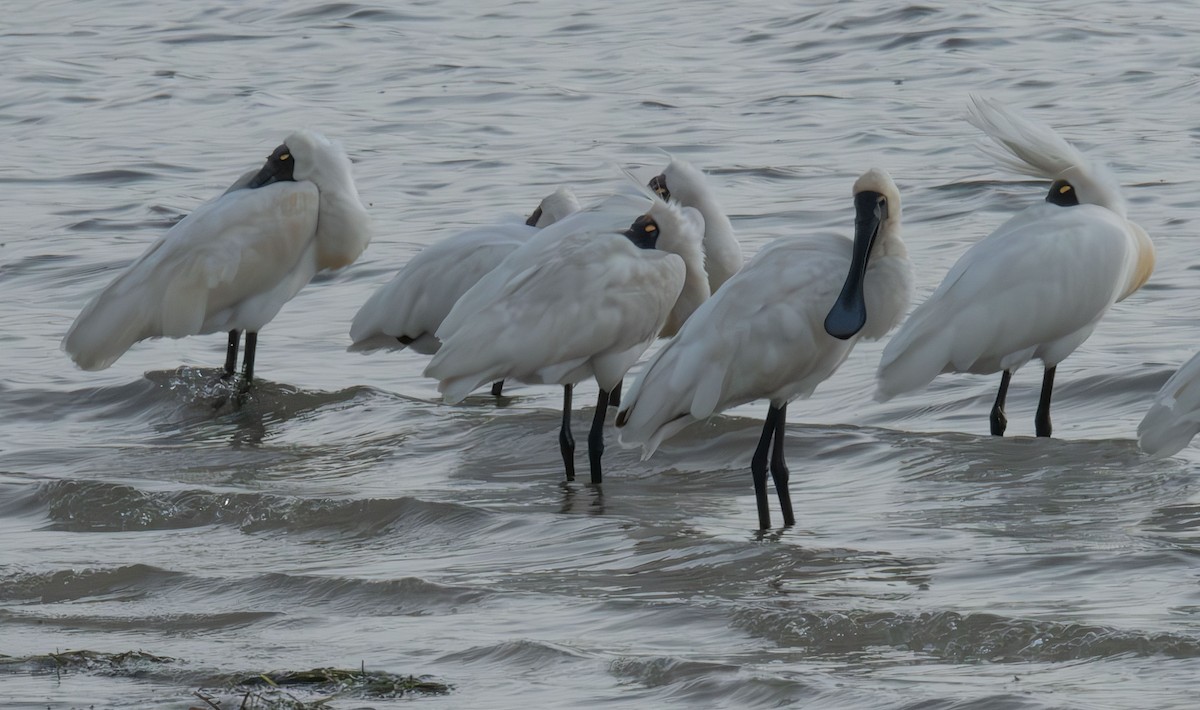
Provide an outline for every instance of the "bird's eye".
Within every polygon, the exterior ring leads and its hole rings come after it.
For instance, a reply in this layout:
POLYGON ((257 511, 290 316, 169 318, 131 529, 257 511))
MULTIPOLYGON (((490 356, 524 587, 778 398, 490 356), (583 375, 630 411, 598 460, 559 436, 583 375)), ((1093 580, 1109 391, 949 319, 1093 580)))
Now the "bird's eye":
POLYGON ((1046 202, 1060 206, 1074 206, 1080 204, 1079 198, 1075 190, 1073 185, 1065 180, 1057 180, 1051 185, 1049 193, 1046 196, 1046 202))

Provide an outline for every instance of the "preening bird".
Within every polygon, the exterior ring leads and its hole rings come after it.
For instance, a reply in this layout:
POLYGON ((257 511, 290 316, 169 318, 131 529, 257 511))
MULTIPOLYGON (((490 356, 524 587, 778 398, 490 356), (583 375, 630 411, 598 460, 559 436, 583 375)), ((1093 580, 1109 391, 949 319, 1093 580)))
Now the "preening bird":
POLYGON ((424 372, 437 380, 447 402, 456 403, 481 384, 509 378, 533 384, 558 384, 564 387, 563 414, 559 440, 568 481, 574 478, 574 441, 570 428, 572 390, 575 383, 594 377, 600 390, 588 442, 591 481, 601 482, 602 428, 610 392, 658 335, 672 310, 687 316, 709 295, 701 248, 703 221, 699 211, 654 199, 648 212, 623 233, 613 229, 611 211, 583 212, 544 229, 484 277, 459 300, 435 335, 443 344, 424 372))
MULTIPOLYGON (((422 354, 434 354, 441 345, 434 334, 454 305, 473 285, 541 229, 579 210, 579 201, 569 189, 561 187, 543 199, 526 223, 496 224, 472 229, 440 241, 422 250, 403 267, 392 280, 377 290, 360 309, 354 318, 350 331, 355 351, 384 347, 399 348, 408 347, 422 354)), ((495 382, 492 391, 497 396, 501 395, 502 382, 495 382)))
MULTIPOLYGON (((695 208, 703 215, 705 227, 704 238, 705 264, 711 293, 715 291, 743 266, 743 260, 740 245, 735 236, 730 221, 720 205, 703 172, 684 159, 673 158, 663 172, 650 180, 649 185, 663 200, 675 199, 683 205, 695 208)), ((672 336, 683 323, 669 324, 664 337, 672 336)))
POLYGON ((1163 386, 1155 397, 1151 406, 1138 428, 1139 445, 1142 450, 1157 457, 1170 456, 1182 450, 1200 430, 1200 353, 1185 363, 1163 386))
POLYGON ((241 330, 246 332, 242 387, 252 382, 257 334, 318 271, 346 267, 360 255, 370 240, 369 219, 352 180, 350 162, 341 147, 316 132, 301 130, 293 133, 270 155, 262 169, 246 173, 223 194, 199 207, 171 229, 85 306, 63 340, 63 349, 86 371, 107 368, 138 341, 159 336, 174 337, 228 331, 225 377, 234 375, 241 330))
POLYGON ((770 243, 690 317, 678 334, 653 357, 636 380, 617 419, 622 444, 641 444, 646 458, 664 441, 691 423, 753 400, 767 398, 770 404, 760 441, 751 464, 760 528, 771 527, 766 485, 768 464, 781 505, 785 526, 794 524, 784 452, 784 429, 788 402, 809 395, 842 364, 859 338, 878 339, 888 332, 907 310, 912 291, 911 266, 900 234, 901 208, 899 191, 885 170, 874 168, 859 177, 853 188, 856 215, 853 241, 837 235, 780 238, 770 243))
MULTIPOLYGON (((705 269, 709 286, 708 295, 714 292, 742 267, 743 261, 740 245, 735 236, 730 221, 720 205, 703 172, 685 160, 673 157, 663 172, 651 178, 647 186, 663 201, 675 201, 682 205, 696 209, 704 219, 703 249, 705 269)), ((692 308, 678 308, 672 311, 659 336, 668 339, 677 333, 692 308)), ((609 406, 620 407, 623 386, 619 381, 611 393, 609 406)))
POLYGON ((1031 359, 1040 359, 1046 368, 1035 423, 1037 436, 1051 435, 1050 404, 1056 366, 1086 340, 1109 308, 1144 285, 1154 267, 1154 249, 1146 231, 1126 218, 1126 210, 1116 178, 1103 165, 1090 160, 1047 127, 987 100, 973 97, 968 120, 998 144, 984 149, 1003 165, 1017 172, 1052 181, 1045 200, 1023 210, 967 250, 928 299, 917 308, 885 347, 879 368, 877 397, 882 400, 923 387, 941 372, 1003 373, 989 420, 992 435, 1003 435, 1007 422, 1003 407, 1012 374, 1031 359))

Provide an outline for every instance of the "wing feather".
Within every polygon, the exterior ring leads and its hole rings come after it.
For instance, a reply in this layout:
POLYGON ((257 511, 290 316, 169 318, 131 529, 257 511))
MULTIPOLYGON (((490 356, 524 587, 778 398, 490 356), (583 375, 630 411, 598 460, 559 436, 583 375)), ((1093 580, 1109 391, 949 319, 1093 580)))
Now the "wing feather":
POLYGON ((269 291, 295 267, 315 234, 318 208, 317 188, 309 182, 270 185, 261 189, 231 191, 205 204, 169 230, 86 306, 65 336, 62 347, 84 369, 93 370, 107 368, 135 342, 157 336, 180 337, 203 332, 207 317, 257 293, 269 291))
POLYGON ((1038 356, 1053 343, 1091 328, 1118 298, 1130 260, 1128 235, 1122 220, 1104 208, 1088 205, 1065 208, 1047 204, 1032 206, 971 247, 952 268, 938 289, 912 314, 884 349, 878 372, 878 397, 884 399, 922 387, 943 371, 988 373, 1019 366, 1030 357, 1038 356))
POLYGON ((490 302, 467 316, 443 341, 443 345, 426 370, 426 374, 439 380, 448 401, 456 401, 476 387, 496 379, 509 378, 532 382, 558 381, 596 355, 620 353, 653 341, 683 285, 684 267, 680 257, 651 250, 640 250, 622 235, 584 233, 565 237, 543 253, 542 260, 518 273, 492 292, 490 302))

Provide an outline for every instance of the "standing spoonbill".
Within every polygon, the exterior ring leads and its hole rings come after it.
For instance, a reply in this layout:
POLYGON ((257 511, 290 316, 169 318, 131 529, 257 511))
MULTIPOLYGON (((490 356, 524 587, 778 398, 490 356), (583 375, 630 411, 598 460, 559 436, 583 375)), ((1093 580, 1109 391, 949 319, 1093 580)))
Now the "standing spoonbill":
POLYGON ((1007 425, 1004 404, 1012 373, 1033 358, 1041 359, 1045 368, 1034 428, 1038 437, 1051 436, 1050 404, 1056 366, 1085 341, 1110 307, 1143 286, 1154 268, 1154 248, 1145 230, 1128 219, 1116 178, 1101 164, 1091 161, 1046 126, 1022 117, 990 101, 975 97, 967 119, 1010 154, 988 145, 985 150, 1007 168, 1052 181, 1045 200, 1023 210, 967 250, 929 299, 915 310, 884 349, 878 372, 877 398, 882 400, 923 387, 941 372, 1003 373, 990 418, 991 434, 1002 437, 1007 425))
POLYGON ((352 181, 350 161, 339 146, 318 133, 299 129, 274 150, 260 170, 248 172, 220 196, 205 203, 174 226, 89 303, 78 316, 63 340, 63 348, 83 370, 106 369, 136 342, 153 337, 174 337, 229 331, 224 379, 234 375, 241 330, 246 332, 242 389, 251 385, 258 331, 320 270, 342 268, 355 261, 370 241, 369 218, 352 181))
MULTIPOLYGON (((473 285, 542 228, 554 223, 579 210, 579 201, 568 188, 560 187, 544 199, 524 224, 496 224, 469 230, 440 241, 422 250, 403 267, 392 280, 377 290, 360 309, 353 320, 350 331, 354 350, 364 350, 384 347, 399 348, 408 347, 422 354, 433 355, 441 345, 434 334, 454 305, 473 285)), ((501 396, 503 381, 493 382, 492 395, 501 396)))
POLYGON ((911 300, 912 276, 906 248, 900 236, 901 208, 899 192, 888 173, 875 167, 859 177, 852 188, 856 213, 854 240, 835 235, 777 239, 765 247, 691 316, 679 333, 649 361, 631 389, 616 421, 622 444, 641 444, 646 458, 662 443, 689 424, 729 408, 766 397, 771 403, 751 465, 760 529, 771 527, 766 485, 768 463, 787 527, 794 524, 784 452, 784 429, 788 402, 809 395, 838 369, 860 337, 879 339, 899 321, 911 300))
POLYGON ((443 342, 424 373, 437 380, 447 402, 456 403, 481 384, 509 378, 533 384, 561 384, 565 389, 559 441, 567 480, 574 480, 574 441, 570 426, 573 384, 594 377, 600 389, 588 441, 591 481, 602 481, 603 425, 610 392, 656 338, 673 310, 693 311, 709 296, 702 251, 703 219, 697 210, 654 199, 648 212, 623 233, 595 226, 612 219, 610 214, 581 213, 543 230, 477 283, 457 303, 435 335, 443 342))

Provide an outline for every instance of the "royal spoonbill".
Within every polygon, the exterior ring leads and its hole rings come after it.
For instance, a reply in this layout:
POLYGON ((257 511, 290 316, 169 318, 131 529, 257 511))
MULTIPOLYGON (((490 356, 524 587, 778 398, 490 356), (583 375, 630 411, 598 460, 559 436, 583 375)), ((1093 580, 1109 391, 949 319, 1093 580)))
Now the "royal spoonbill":
MULTIPOLYGON (((703 215, 705 227, 704 240, 705 264, 711 293, 715 291, 743 266, 743 257, 739 243, 734 234, 730 221, 721 207, 703 172, 685 160, 673 157, 663 172, 650 180, 649 187, 664 200, 675 199, 683 205, 695 208, 703 215)), ((669 323, 664 337, 671 337, 683 323, 669 323)))
POLYGON ((205 203, 174 226, 90 302, 77 317, 63 340, 63 348, 85 371, 107 368, 136 342, 153 337, 179 337, 225 331, 229 332, 224 377, 234 375, 240 331, 246 332, 242 388, 250 386, 258 333, 319 270, 343 268, 357 259, 370 240, 369 218, 352 179, 350 162, 341 147, 315 131, 298 130, 272 152, 262 169, 246 173, 223 194, 205 203))
POLYGON ((882 400, 923 387, 941 372, 1003 373, 990 418, 990 433, 1002 437, 1007 425, 1004 404, 1012 373, 1033 358, 1042 360, 1045 372, 1034 426, 1037 436, 1051 436, 1050 404, 1056 366, 1086 340, 1110 306, 1135 292, 1149 277, 1154 265, 1154 248, 1145 230, 1126 218, 1126 210, 1116 178, 1103 165, 1090 160, 1045 125, 1029 120, 991 101, 973 97, 967 119, 997 143, 984 149, 1003 165, 1017 172, 1052 181, 1045 200, 1024 209, 967 250, 928 299, 917 308, 885 347, 879 368, 877 397, 882 400))
POLYGON ((447 402, 456 403, 481 384, 509 378, 533 384, 559 384, 565 388, 559 442, 568 481, 574 478, 574 441, 570 426, 573 385, 593 376, 600 389, 588 441, 591 482, 601 483, 602 430, 610 392, 656 338, 673 310, 687 316, 709 296, 702 251, 703 219, 697 210, 654 199, 648 211, 623 233, 601 225, 613 221, 610 214, 583 212, 545 229, 515 251, 459 300, 435 335, 443 342, 424 373, 437 380, 447 402))
MULTIPOLYGON (((579 210, 580 206, 575 194, 566 187, 560 187, 544 199, 525 223, 498 224, 472 229, 440 241, 424 249, 411 259, 390 282, 378 289, 364 304, 353 319, 350 335, 356 351, 382 347, 407 348, 430 355, 436 352, 441 344, 433 335, 458 299, 486 274, 539 230, 579 210)), ((492 395, 501 396, 503 382, 493 383, 492 395)))
POLYGON ((1165 457, 1175 454, 1185 447, 1200 430, 1200 353, 1188 361, 1167 381, 1156 395, 1150 408, 1138 428, 1138 442, 1142 450, 1157 457, 1165 457))
POLYGON ((788 402, 809 395, 838 369, 860 337, 878 339, 890 330, 907 310, 912 290, 911 268, 900 233, 901 209, 899 192, 888 173, 876 167, 862 174, 852 186, 856 216, 853 240, 835 235, 777 239, 766 246, 692 315, 679 332, 647 364, 631 388, 616 421, 622 444, 641 444, 646 458, 662 443, 689 424, 729 408, 763 398, 769 399, 768 414, 751 465, 760 529, 771 527, 766 485, 768 462, 786 525, 794 524, 784 452, 784 429, 788 402))

